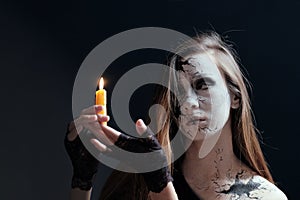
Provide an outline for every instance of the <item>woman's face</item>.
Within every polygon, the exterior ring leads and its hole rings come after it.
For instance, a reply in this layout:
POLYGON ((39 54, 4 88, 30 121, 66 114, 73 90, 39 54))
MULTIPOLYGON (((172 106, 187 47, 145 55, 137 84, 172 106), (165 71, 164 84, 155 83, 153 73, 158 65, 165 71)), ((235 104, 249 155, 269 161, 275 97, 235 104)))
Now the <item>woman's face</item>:
POLYGON ((178 97, 181 113, 179 117, 179 127, 180 129, 186 137, 192 140, 202 140, 206 137, 213 136, 220 132, 227 121, 229 116, 230 106, 230 98, 225 81, 216 64, 212 61, 208 55, 204 54, 197 54, 187 58, 187 62, 181 66, 183 70, 179 70, 179 93, 178 97))

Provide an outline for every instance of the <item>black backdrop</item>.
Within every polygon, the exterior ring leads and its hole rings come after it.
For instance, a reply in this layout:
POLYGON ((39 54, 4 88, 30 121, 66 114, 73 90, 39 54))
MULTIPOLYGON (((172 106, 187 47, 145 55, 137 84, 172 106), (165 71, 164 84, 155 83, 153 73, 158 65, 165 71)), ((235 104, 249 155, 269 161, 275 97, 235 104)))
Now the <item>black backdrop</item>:
MULTIPOLYGON (((258 126, 263 132, 264 144, 263 148, 278 186, 285 192, 290 199, 297 199, 297 188, 299 177, 299 129, 299 90, 297 81, 300 77, 299 60, 300 31, 299 18, 300 0, 283 1, 275 0, 263 1, 210 1, 182 0, 138 1, 74 1, 0 2, 1 28, 0 36, 1 57, 0 61, 1 71, 1 157, 1 176, 0 199, 67 199, 71 172, 71 166, 63 146, 63 139, 67 122, 72 119, 71 98, 74 79, 82 61, 93 48, 107 38, 122 31, 137 27, 152 26, 170 28, 193 36, 196 30, 204 30, 213 28, 218 32, 228 36, 234 43, 243 64, 249 73, 248 77, 253 85, 252 103, 258 126)), ((160 62, 163 57, 155 52, 136 52, 136 55, 128 55, 116 62, 120 73, 127 67, 152 61, 160 62)), ((144 105, 137 105, 134 112, 142 109, 144 105)), ((136 93, 136 98, 147 96, 136 93)), ((106 173, 105 169, 100 172, 104 177, 106 173)), ((97 186, 102 184, 98 177, 97 186)), ((143 116, 139 112, 136 116, 143 116)))

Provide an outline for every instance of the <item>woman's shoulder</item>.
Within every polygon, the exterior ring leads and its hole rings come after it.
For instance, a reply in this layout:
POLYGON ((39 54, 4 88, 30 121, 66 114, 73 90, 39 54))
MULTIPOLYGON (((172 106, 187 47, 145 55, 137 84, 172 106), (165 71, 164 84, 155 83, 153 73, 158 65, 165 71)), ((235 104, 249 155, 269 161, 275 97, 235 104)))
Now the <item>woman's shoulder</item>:
POLYGON ((251 195, 252 196, 258 198, 256 199, 269 200, 287 200, 287 196, 275 185, 266 179, 261 176, 257 175, 254 175, 251 180, 254 183, 258 185, 258 187, 256 191, 255 189, 251 195))

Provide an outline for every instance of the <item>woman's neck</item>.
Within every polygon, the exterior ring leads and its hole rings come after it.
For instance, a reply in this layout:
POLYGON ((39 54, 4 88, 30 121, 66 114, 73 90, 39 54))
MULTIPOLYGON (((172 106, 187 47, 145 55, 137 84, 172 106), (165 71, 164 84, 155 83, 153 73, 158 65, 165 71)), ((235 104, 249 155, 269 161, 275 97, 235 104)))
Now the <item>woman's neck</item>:
MULTIPOLYGON (((220 190, 222 190, 221 186, 229 183, 233 181, 234 182, 235 178, 242 173, 246 173, 242 175, 247 177, 251 170, 236 157, 233 151, 232 138, 232 132, 230 123, 230 119, 224 127, 221 132, 217 142, 208 154, 202 158, 199 158, 199 152, 203 146, 203 141, 193 141, 192 143, 186 152, 182 167, 183 174, 186 180, 189 184, 193 190, 198 190, 194 192, 210 191, 213 192, 220 190)), ((208 142, 212 144, 214 142, 208 142)))

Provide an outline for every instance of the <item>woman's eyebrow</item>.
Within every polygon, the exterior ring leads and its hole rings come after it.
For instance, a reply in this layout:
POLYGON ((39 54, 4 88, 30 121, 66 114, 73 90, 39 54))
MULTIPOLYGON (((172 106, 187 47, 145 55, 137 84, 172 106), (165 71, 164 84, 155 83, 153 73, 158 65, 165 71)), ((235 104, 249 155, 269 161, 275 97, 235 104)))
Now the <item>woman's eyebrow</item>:
POLYGON ((191 78, 192 80, 197 79, 203 78, 206 79, 212 79, 211 76, 211 74, 207 73, 199 73, 198 71, 196 72, 192 74, 191 73, 191 78))
POLYGON ((208 84, 214 84, 217 82, 208 74, 201 74, 199 73, 198 75, 191 77, 191 82, 193 83, 199 81, 197 80, 201 80, 208 84))

